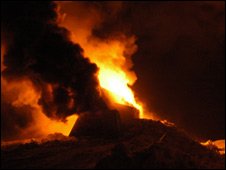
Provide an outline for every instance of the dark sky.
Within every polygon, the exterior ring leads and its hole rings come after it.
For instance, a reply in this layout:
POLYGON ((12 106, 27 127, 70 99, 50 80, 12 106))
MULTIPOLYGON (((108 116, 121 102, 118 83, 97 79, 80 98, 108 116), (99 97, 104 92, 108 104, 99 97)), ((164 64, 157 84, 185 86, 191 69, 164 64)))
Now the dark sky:
POLYGON ((104 36, 113 32, 119 32, 123 31, 128 34, 135 34, 137 38, 138 52, 133 56, 134 68, 138 78, 134 88, 139 98, 145 102, 150 110, 156 113, 162 118, 167 119, 175 123, 197 137, 213 139, 225 138, 225 46, 225 2, 124 2, 118 16, 111 16, 109 20, 102 24, 102 29, 98 29, 95 33, 100 36, 104 36))
POLYGON ((225 44, 225 21, 224 2, 207 4, 201 3, 177 3, 171 4, 161 3, 143 8, 141 16, 149 16, 145 25, 137 23, 134 30, 139 38, 138 41, 139 50, 134 59, 136 72, 139 77, 135 87, 141 98, 145 100, 149 106, 153 111, 187 129, 192 133, 199 136, 209 138, 225 138, 225 44))

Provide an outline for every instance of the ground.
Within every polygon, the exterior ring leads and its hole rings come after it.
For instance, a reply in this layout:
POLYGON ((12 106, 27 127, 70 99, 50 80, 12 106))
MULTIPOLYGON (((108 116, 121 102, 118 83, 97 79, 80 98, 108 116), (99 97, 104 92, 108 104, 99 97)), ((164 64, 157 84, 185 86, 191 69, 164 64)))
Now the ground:
POLYGON ((15 168, 19 169, 24 168, 40 168, 44 169, 49 168, 63 169, 67 168, 76 169, 102 169, 106 168, 123 169, 129 169, 138 168, 142 169, 163 168, 206 168, 211 169, 216 168, 225 169, 225 156, 219 154, 217 150, 211 150, 201 145, 197 142, 189 137, 184 131, 180 130, 175 126, 168 126, 158 121, 136 119, 123 127, 121 133, 118 137, 113 137, 109 136, 104 138, 87 136, 77 138, 73 137, 65 137, 59 134, 55 134, 40 142, 35 140, 25 144, 4 145, 1 149, 1 168, 15 168))

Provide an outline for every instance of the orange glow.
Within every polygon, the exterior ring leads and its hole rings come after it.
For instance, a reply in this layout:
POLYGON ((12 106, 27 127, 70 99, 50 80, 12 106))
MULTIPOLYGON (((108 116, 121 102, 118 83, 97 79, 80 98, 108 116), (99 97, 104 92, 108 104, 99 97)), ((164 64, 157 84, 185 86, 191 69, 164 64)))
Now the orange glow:
MULTIPOLYGON (((20 137, 23 138, 40 137, 45 136, 52 133, 61 133, 64 135, 68 136, 72 128, 78 117, 76 114, 67 117, 65 122, 50 119, 42 112, 42 108, 41 107, 38 103, 40 96, 40 92, 37 91, 34 87, 31 81, 27 80, 7 81, 1 75, 1 98, 2 98, 13 105, 15 107, 19 108, 25 106, 30 106, 32 109, 32 113, 33 120, 32 124, 21 132, 20 137)), ((1 46, 1 71, 6 68, 3 64, 4 54, 5 49, 2 43, 1 46)), ((46 86, 51 90, 51 85, 46 86)))
POLYGON ((205 142, 201 142, 201 144, 207 147, 211 147, 210 148, 213 146, 217 148, 218 148, 220 154, 224 155, 225 153, 225 140, 223 139, 219 140, 213 141, 212 140, 208 140, 205 142))
POLYGON ((135 39, 134 37, 120 41, 114 40, 104 43, 99 43, 94 40, 84 47, 85 51, 85 56, 87 56, 92 62, 96 63, 99 68, 98 77, 100 84, 100 86, 110 92, 110 95, 115 102, 121 104, 132 106, 136 108, 140 111, 140 118, 143 114, 143 109, 141 105, 137 103, 133 92, 129 85, 133 85, 136 80, 136 76, 133 72, 129 70, 130 66, 131 65, 127 65, 127 61, 130 62, 124 55, 126 51, 126 45, 130 45, 133 49, 129 49, 135 51, 136 47, 134 44, 135 39))
POLYGON ((219 149, 220 154, 225 154, 225 140, 223 139, 219 140, 217 140, 213 142, 215 146, 219 149))
POLYGON ((85 56, 89 58, 91 62, 96 63, 99 68, 98 77, 101 87, 109 91, 111 96, 116 103, 127 105, 131 105, 136 108, 140 111, 140 117, 143 118, 143 109, 141 105, 137 103, 133 92, 129 85, 133 85, 137 78, 134 72, 130 71, 131 66, 130 61, 123 55, 129 50, 133 50, 129 52, 132 53, 137 49, 134 43, 135 39, 134 37, 129 38, 125 38, 121 41, 117 40, 113 40, 106 42, 101 42, 96 39, 94 39, 88 43, 84 45, 81 44, 84 49, 85 56), (125 45, 129 45, 132 49, 127 49, 125 45), (127 64, 128 61, 128 66, 127 64))
POLYGON ((40 92, 37 91, 29 80, 12 81, 8 82, 2 77, 1 76, 2 82, 2 93, 2 97, 9 102, 15 107, 19 108, 25 106, 30 106, 32 109, 31 113, 33 118, 33 121, 30 126, 23 130, 20 135, 22 139, 23 138, 40 137, 45 136, 52 133, 61 133, 64 135, 68 136, 74 124, 77 119, 77 115, 73 115, 69 116, 66 118, 66 122, 59 121, 48 118, 42 111, 42 110, 41 106, 37 103, 40 97, 40 92))
POLYGON ((3 63, 3 59, 5 58, 3 58, 5 50, 5 48, 1 43, 1 73, 5 68, 5 67, 3 63))
POLYGON ((40 126, 40 129, 42 133, 47 135, 50 134, 57 133, 61 133, 66 136, 69 136, 70 132, 74 125, 78 117, 77 115, 72 115, 67 117, 65 123, 61 121, 52 120, 47 117, 43 114, 40 113, 38 119, 43 122, 42 123, 40 126))
POLYGON ((78 3, 62 2, 58 2, 62 10, 67 14, 58 12, 61 19, 59 24, 64 27, 71 31, 72 35, 71 36, 72 41, 79 44, 84 50, 85 57, 89 58, 91 62, 95 63, 99 67, 98 77, 101 87, 107 91, 111 100, 116 103, 132 106, 138 109, 140 113, 140 118, 144 118, 143 111, 143 107, 141 103, 136 100, 134 93, 130 87, 134 84, 137 78, 135 73, 131 70, 133 65, 132 62, 131 57, 137 49, 134 36, 127 37, 122 34, 116 37, 112 38, 99 39, 92 35, 92 29, 100 24, 104 19, 99 11, 92 7, 89 14, 87 14, 87 10, 82 5, 78 3))

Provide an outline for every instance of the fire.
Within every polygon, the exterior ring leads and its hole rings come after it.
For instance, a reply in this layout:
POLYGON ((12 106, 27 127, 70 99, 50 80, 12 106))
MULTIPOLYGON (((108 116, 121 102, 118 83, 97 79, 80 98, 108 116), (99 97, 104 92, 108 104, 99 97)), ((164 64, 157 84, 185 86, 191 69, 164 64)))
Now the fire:
POLYGON ((100 83, 101 87, 109 91, 114 101, 120 104, 128 105, 132 106, 136 108, 140 111, 140 118, 144 117, 143 116, 143 110, 142 105, 137 102, 135 98, 134 93, 129 86, 133 85, 137 78, 134 72, 130 71, 131 64, 126 62, 132 62, 126 58, 124 53, 128 52, 128 50, 132 50, 129 55, 136 50, 135 39, 134 37, 128 38, 124 37, 124 41, 112 40, 106 43, 94 42, 97 40, 90 41, 89 43, 94 45, 84 45, 85 52, 85 56, 87 56, 92 62, 96 63, 99 68, 98 78, 100 83), (128 44, 131 49, 126 49, 128 44))
POLYGON ((103 20, 101 13, 97 10, 93 9, 89 12, 92 14, 87 15, 87 8, 84 12, 82 4, 76 3, 72 4, 68 2, 58 2, 62 10, 63 11, 58 11, 59 17, 61 19, 59 24, 64 27, 71 31, 72 35, 71 36, 72 41, 79 44, 84 50, 84 54, 89 60, 97 65, 99 69, 98 76, 101 88, 107 90, 111 99, 116 103, 132 106, 138 109, 140 113, 139 117, 142 118, 144 117, 142 104, 138 102, 131 87, 135 82, 137 78, 135 73, 131 69, 133 65, 132 63, 131 56, 133 55, 137 48, 135 41, 136 40, 134 36, 128 37, 122 34, 116 37, 112 38, 99 39, 92 35, 92 29, 100 24, 103 20), (64 11, 64 9, 66 13, 59 13, 64 11))
POLYGON ((223 139, 219 139, 221 140, 211 141, 213 140, 208 140, 205 142, 201 142, 201 144, 211 149, 212 148, 216 147, 219 151, 220 154, 224 155, 225 153, 225 140, 223 139))
POLYGON ((132 106, 138 109, 140 113, 140 118, 144 117, 143 116, 143 108, 141 104, 136 101, 134 93, 129 86, 133 85, 137 78, 134 72, 133 73, 130 69, 132 65, 130 59, 128 59, 135 50, 136 50, 135 39, 134 37, 129 38, 123 37, 122 41, 116 40, 109 40, 106 42, 96 39, 91 40, 85 44, 81 44, 84 49, 85 56, 89 58, 91 62, 95 63, 99 68, 98 77, 101 87, 109 91, 110 95, 115 102, 121 104, 132 106), (127 52, 128 58, 124 57, 127 52), (128 49, 129 46, 132 49, 128 49))
MULTIPOLYGON (((134 36, 129 37, 122 35, 113 38, 99 39, 91 34, 94 26, 99 24, 102 20, 101 15, 93 9, 90 14, 82 17, 82 13, 78 15, 73 15, 73 17, 79 17, 75 20, 70 18, 64 21, 64 18, 68 18, 64 14, 59 20, 60 24, 69 29, 72 33, 71 40, 76 43, 78 43, 84 50, 84 56, 99 67, 98 75, 97 76, 99 80, 101 88, 108 92, 108 96, 113 102, 134 107, 138 109, 140 113, 140 118, 144 118, 142 105, 135 97, 135 95, 131 87, 135 82, 137 78, 135 73, 131 70, 133 65, 132 62, 131 57, 137 49, 134 36), (78 19, 80 16, 83 20, 78 19)), ((32 124, 21 132, 21 138, 26 138, 47 135, 53 133, 61 133, 64 135, 68 136, 77 118, 75 114, 66 118, 66 122, 58 121, 51 119, 44 114, 42 110, 42 107, 38 102, 41 96, 41 92, 33 85, 32 81, 25 78, 20 80, 7 81, 1 76, 2 84, 2 97, 8 101, 14 108, 22 108, 28 106, 32 108, 31 113, 33 121, 32 124)), ((3 62, 4 51, 5 49, 1 43, 1 60, 3 62)), ((1 61, 1 72, 5 67, 1 61)), ((73 10, 74 11, 82 12, 82 10, 73 10)))
MULTIPOLYGON (((132 106, 136 108, 140 111, 140 117, 143 117, 143 110, 142 105, 137 102, 135 98, 134 93, 130 87, 135 82, 136 78, 135 74, 126 68, 127 61, 124 55, 126 48, 125 43, 134 43, 135 38, 131 37, 133 38, 127 40, 127 42, 112 41, 108 43, 104 44, 97 44, 94 46, 89 47, 85 46, 85 55, 88 56, 91 61, 92 62, 96 63, 99 68, 98 77, 100 84, 100 86, 110 92, 111 97, 113 98, 116 103, 132 106)), ((133 48, 137 48, 134 45, 133 48)))

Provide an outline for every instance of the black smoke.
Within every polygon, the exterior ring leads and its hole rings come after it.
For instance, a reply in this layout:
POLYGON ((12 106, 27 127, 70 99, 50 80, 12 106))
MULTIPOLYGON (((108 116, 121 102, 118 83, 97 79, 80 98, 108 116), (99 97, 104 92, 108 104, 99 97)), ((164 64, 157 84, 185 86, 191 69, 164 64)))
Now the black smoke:
MULTIPOLYGON (((56 4, 52 2, 28 1, 21 2, 13 1, 1 1, 1 34, 6 50, 4 56, 4 64, 7 68, 2 72, 2 76, 8 81, 22 79, 27 79, 31 80, 37 90, 41 92, 41 96, 39 103, 42 107, 45 114, 51 118, 64 120, 68 116, 74 113, 89 112, 95 111, 101 108, 106 108, 106 106, 99 94, 98 87, 98 81, 96 75, 98 69, 96 65, 91 63, 88 59, 84 58, 83 51, 79 45, 75 44, 70 41, 70 32, 66 29, 57 25, 57 8, 56 4), (52 85, 52 91, 47 90, 48 85, 52 85)), ((0 103, 5 109, 1 110, 2 119, 3 117, 6 122, 11 112, 14 114, 18 111, 4 103, 0 103)), ((13 120, 14 123, 19 122, 21 128, 27 126, 26 121, 30 122, 30 116, 25 115, 23 118, 16 116, 19 120, 13 120)))
POLYGON ((2 100, 1 103, 1 137, 5 139, 12 139, 12 138, 16 139, 20 139, 21 137, 22 130, 27 128, 32 125, 33 120, 32 115, 31 113, 33 108, 30 106, 18 107, 14 107, 8 102, 4 100, 2 100))

